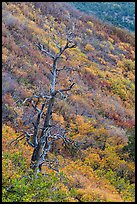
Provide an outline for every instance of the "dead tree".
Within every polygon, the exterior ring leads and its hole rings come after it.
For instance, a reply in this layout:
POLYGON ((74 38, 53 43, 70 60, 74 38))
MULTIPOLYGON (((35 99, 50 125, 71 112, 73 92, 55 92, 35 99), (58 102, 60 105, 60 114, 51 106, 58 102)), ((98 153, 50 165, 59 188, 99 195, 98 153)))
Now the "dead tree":
POLYGON ((60 59, 62 54, 68 49, 71 49, 76 47, 76 43, 68 39, 67 39, 64 47, 62 47, 57 44, 56 44, 59 51, 58 53, 54 55, 45 49, 43 45, 39 43, 35 43, 35 44, 39 49, 41 52, 49 56, 52 60, 52 67, 51 74, 52 72, 51 88, 50 93, 47 97, 47 95, 34 95, 30 98, 26 98, 23 103, 24 104, 28 101, 29 101, 34 109, 37 113, 37 118, 35 122, 34 124, 33 122, 33 133, 31 134, 27 132, 25 132, 26 138, 29 145, 34 148, 31 160, 31 168, 34 170, 38 169, 37 170, 41 171, 41 168, 44 163, 46 159, 47 155, 51 148, 53 143, 55 140, 62 139, 67 146, 71 141, 67 139, 65 135, 60 135, 56 134, 52 135, 51 134, 50 130, 52 126, 51 122, 52 118, 52 113, 55 100, 56 96, 59 94, 63 95, 64 92, 70 91, 73 87, 75 83, 73 83, 68 87, 63 89, 57 90, 56 91, 57 71, 58 71, 57 66, 58 59, 60 59), (41 118, 43 114, 44 108, 46 108, 46 111, 43 125, 41 128, 41 118), (40 100, 42 100, 41 108, 37 108, 39 107, 38 105, 40 100))

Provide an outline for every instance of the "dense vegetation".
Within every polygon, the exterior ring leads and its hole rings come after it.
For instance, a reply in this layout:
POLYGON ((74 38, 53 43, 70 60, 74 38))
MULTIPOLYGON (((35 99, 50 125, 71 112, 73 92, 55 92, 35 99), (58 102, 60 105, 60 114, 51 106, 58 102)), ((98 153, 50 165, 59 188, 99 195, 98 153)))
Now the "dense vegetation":
POLYGON ((129 202, 135 202, 135 177, 134 150, 135 136, 134 132, 135 122, 134 116, 135 112, 135 40, 134 35, 124 30, 108 25, 103 24, 96 19, 72 8, 69 4, 61 2, 3 2, 2 7, 2 98, 3 102, 2 113, 3 126, 2 131, 2 196, 3 202, 51 202, 49 201, 62 202, 69 201, 76 202, 116 202, 122 201, 129 202), (43 166, 42 172, 35 175, 30 168, 30 161, 33 149, 26 144, 25 138, 17 142, 16 138, 32 127, 32 122, 35 122, 35 113, 29 103, 24 105, 22 103, 26 98, 38 93, 49 93, 49 86, 51 77, 50 68, 51 61, 50 57, 40 52, 35 43, 41 43, 54 54, 57 50, 54 41, 59 42, 62 46, 67 33, 77 43, 77 47, 71 50, 66 50, 58 66, 61 70, 64 66, 68 68, 60 72, 57 79, 59 88, 65 88, 75 81, 75 85, 62 101, 61 98, 56 99, 53 111, 53 121, 56 126, 66 130, 67 136, 78 144, 77 151, 65 149, 60 141, 51 151, 48 156, 51 162, 56 159, 56 163, 55 170, 49 166, 43 166))
POLYGON ((84 12, 90 14, 94 15, 100 19, 106 22, 111 23, 116 26, 127 29, 133 32, 134 30, 135 32, 135 3, 133 2, 70 2, 72 5, 84 12))

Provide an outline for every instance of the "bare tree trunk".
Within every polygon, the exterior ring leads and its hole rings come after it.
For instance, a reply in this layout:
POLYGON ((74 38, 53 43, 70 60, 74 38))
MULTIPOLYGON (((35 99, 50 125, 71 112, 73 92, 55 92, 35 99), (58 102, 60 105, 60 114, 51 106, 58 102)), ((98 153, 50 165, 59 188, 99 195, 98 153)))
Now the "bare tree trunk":
POLYGON ((49 103, 44 123, 41 133, 40 138, 40 140, 38 144, 34 149, 31 160, 31 166, 34 170, 37 166, 38 167, 40 171, 40 166, 41 166, 43 161, 41 160, 44 153, 44 150, 49 148, 48 140, 48 136, 47 134, 49 129, 50 123, 50 121, 52 117, 52 108, 54 104, 54 100, 55 96, 54 96, 50 99, 49 103))
MULTIPOLYGON (((31 135, 27 132, 25 132, 27 137, 28 142, 34 149, 31 159, 31 168, 34 170, 39 169, 37 170, 41 171, 41 167, 44 162, 48 152, 51 148, 53 141, 62 137, 53 138, 50 134, 51 123, 52 115, 53 108, 55 99, 57 94, 61 94, 64 92, 71 90, 75 83, 71 83, 70 87, 59 90, 55 90, 56 83, 57 67, 57 62, 58 60, 66 49, 76 47, 76 44, 75 44, 67 39, 66 45, 62 48, 57 44, 57 49, 58 47, 59 51, 55 56, 53 55, 49 52, 45 50, 43 45, 41 44, 36 44, 39 49, 51 57, 53 61, 51 74, 52 73, 51 87, 51 91, 50 96, 46 97, 49 99, 43 126, 41 131, 39 126, 42 114, 43 113, 46 101, 45 100, 42 104, 41 109, 37 108, 37 106, 39 102, 40 97, 45 98, 47 98, 44 96, 35 96, 31 97, 31 103, 33 107, 38 113, 37 119, 35 124, 33 124, 34 126, 33 143, 30 142, 29 139, 31 135), (39 100, 38 101, 34 103, 33 98, 37 98, 39 100)), ((29 99, 25 99, 24 104, 27 100, 29 99)), ((66 141, 66 139, 63 140, 66 141)))

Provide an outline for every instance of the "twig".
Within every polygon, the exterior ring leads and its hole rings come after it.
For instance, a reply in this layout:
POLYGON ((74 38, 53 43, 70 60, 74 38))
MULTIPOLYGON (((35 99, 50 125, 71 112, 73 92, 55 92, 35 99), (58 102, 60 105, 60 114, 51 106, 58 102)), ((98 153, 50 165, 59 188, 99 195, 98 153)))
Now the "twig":
POLYGON ((23 134, 22 134, 15 139, 10 142, 9 145, 10 145, 16 141, 15 145, 21 140, 24 138, 25 138, 24 132, 23 134), (22 137, 22 138, 21 139, 21 137, 22 137))
POLYGON ((71 90, 72 88, 75 84, 76 83, 73 83, 70 85, 71 86, 65 89, 62 89, 55 92, 59 93, 71 90))
POLYGON ((39 43, 40 44, 35 43, 35 44, 40 50, 48 55, 53 59, 56 57, 44 49, 44 45, 43 45, 39 43))

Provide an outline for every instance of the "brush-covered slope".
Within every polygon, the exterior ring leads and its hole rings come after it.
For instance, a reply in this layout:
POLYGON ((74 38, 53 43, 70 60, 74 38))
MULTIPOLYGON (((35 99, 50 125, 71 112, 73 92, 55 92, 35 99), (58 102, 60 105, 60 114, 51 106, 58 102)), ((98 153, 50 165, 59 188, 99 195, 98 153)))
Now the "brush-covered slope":
POLYGON ((135 188, 134 181, 134 97, 135 91, 134 76, 135 66, 134 62, 135 58, 134 53, 134 36, 123 30, 103 24, 90 16, 81 14, 66 3, 60 2, 12 2, 3 2, 2 7, 2 92, 3 105, 2 107, 3 115, 3 154, 2 158, 3 166, 3 202, 7 201, 12 202, 31 202, 66 201, 83 202, 92 201, 96 202, 115 201, 134 201, 134 192, 135 188), (63 101, 60 97, 56 101, 53 112, 53 123, 67 130, 67 136, 81 144, 77 152, 70 152, 64 149, 60 143, 48 154, 51 160, 56 159, 59 172, 54 171, 44 166, 40 175, 34 176, 29 167, 32 150, 22 139, 18 144, 9 143, 14 139, 32 127, 32 122, 35 121, 35 113, 30 105, 21 105, 24 99, 38 93, 48 94, 50 90, 50 84, 51 74, 50 70, 51 58, 41 52, 34 44, 40 42, 53 54, 59 51, 54 42, 64 45, 66 38, 66 34, 77 43, 77 47, 66 51, 58 63, 58 68, 61 69, 65 66, 67 69, 58 72, 57 83, 57 88, 67 88, 73 81, 76 84, 63 101))
POLYGON ((71 4, 81 11, 85 12, 86 13, 94 15, 105 22, 107 22, 119 27, 130 30, 130 31, 134 32, 135 30, 135 2, 70 2, 70 4, 71 4))

